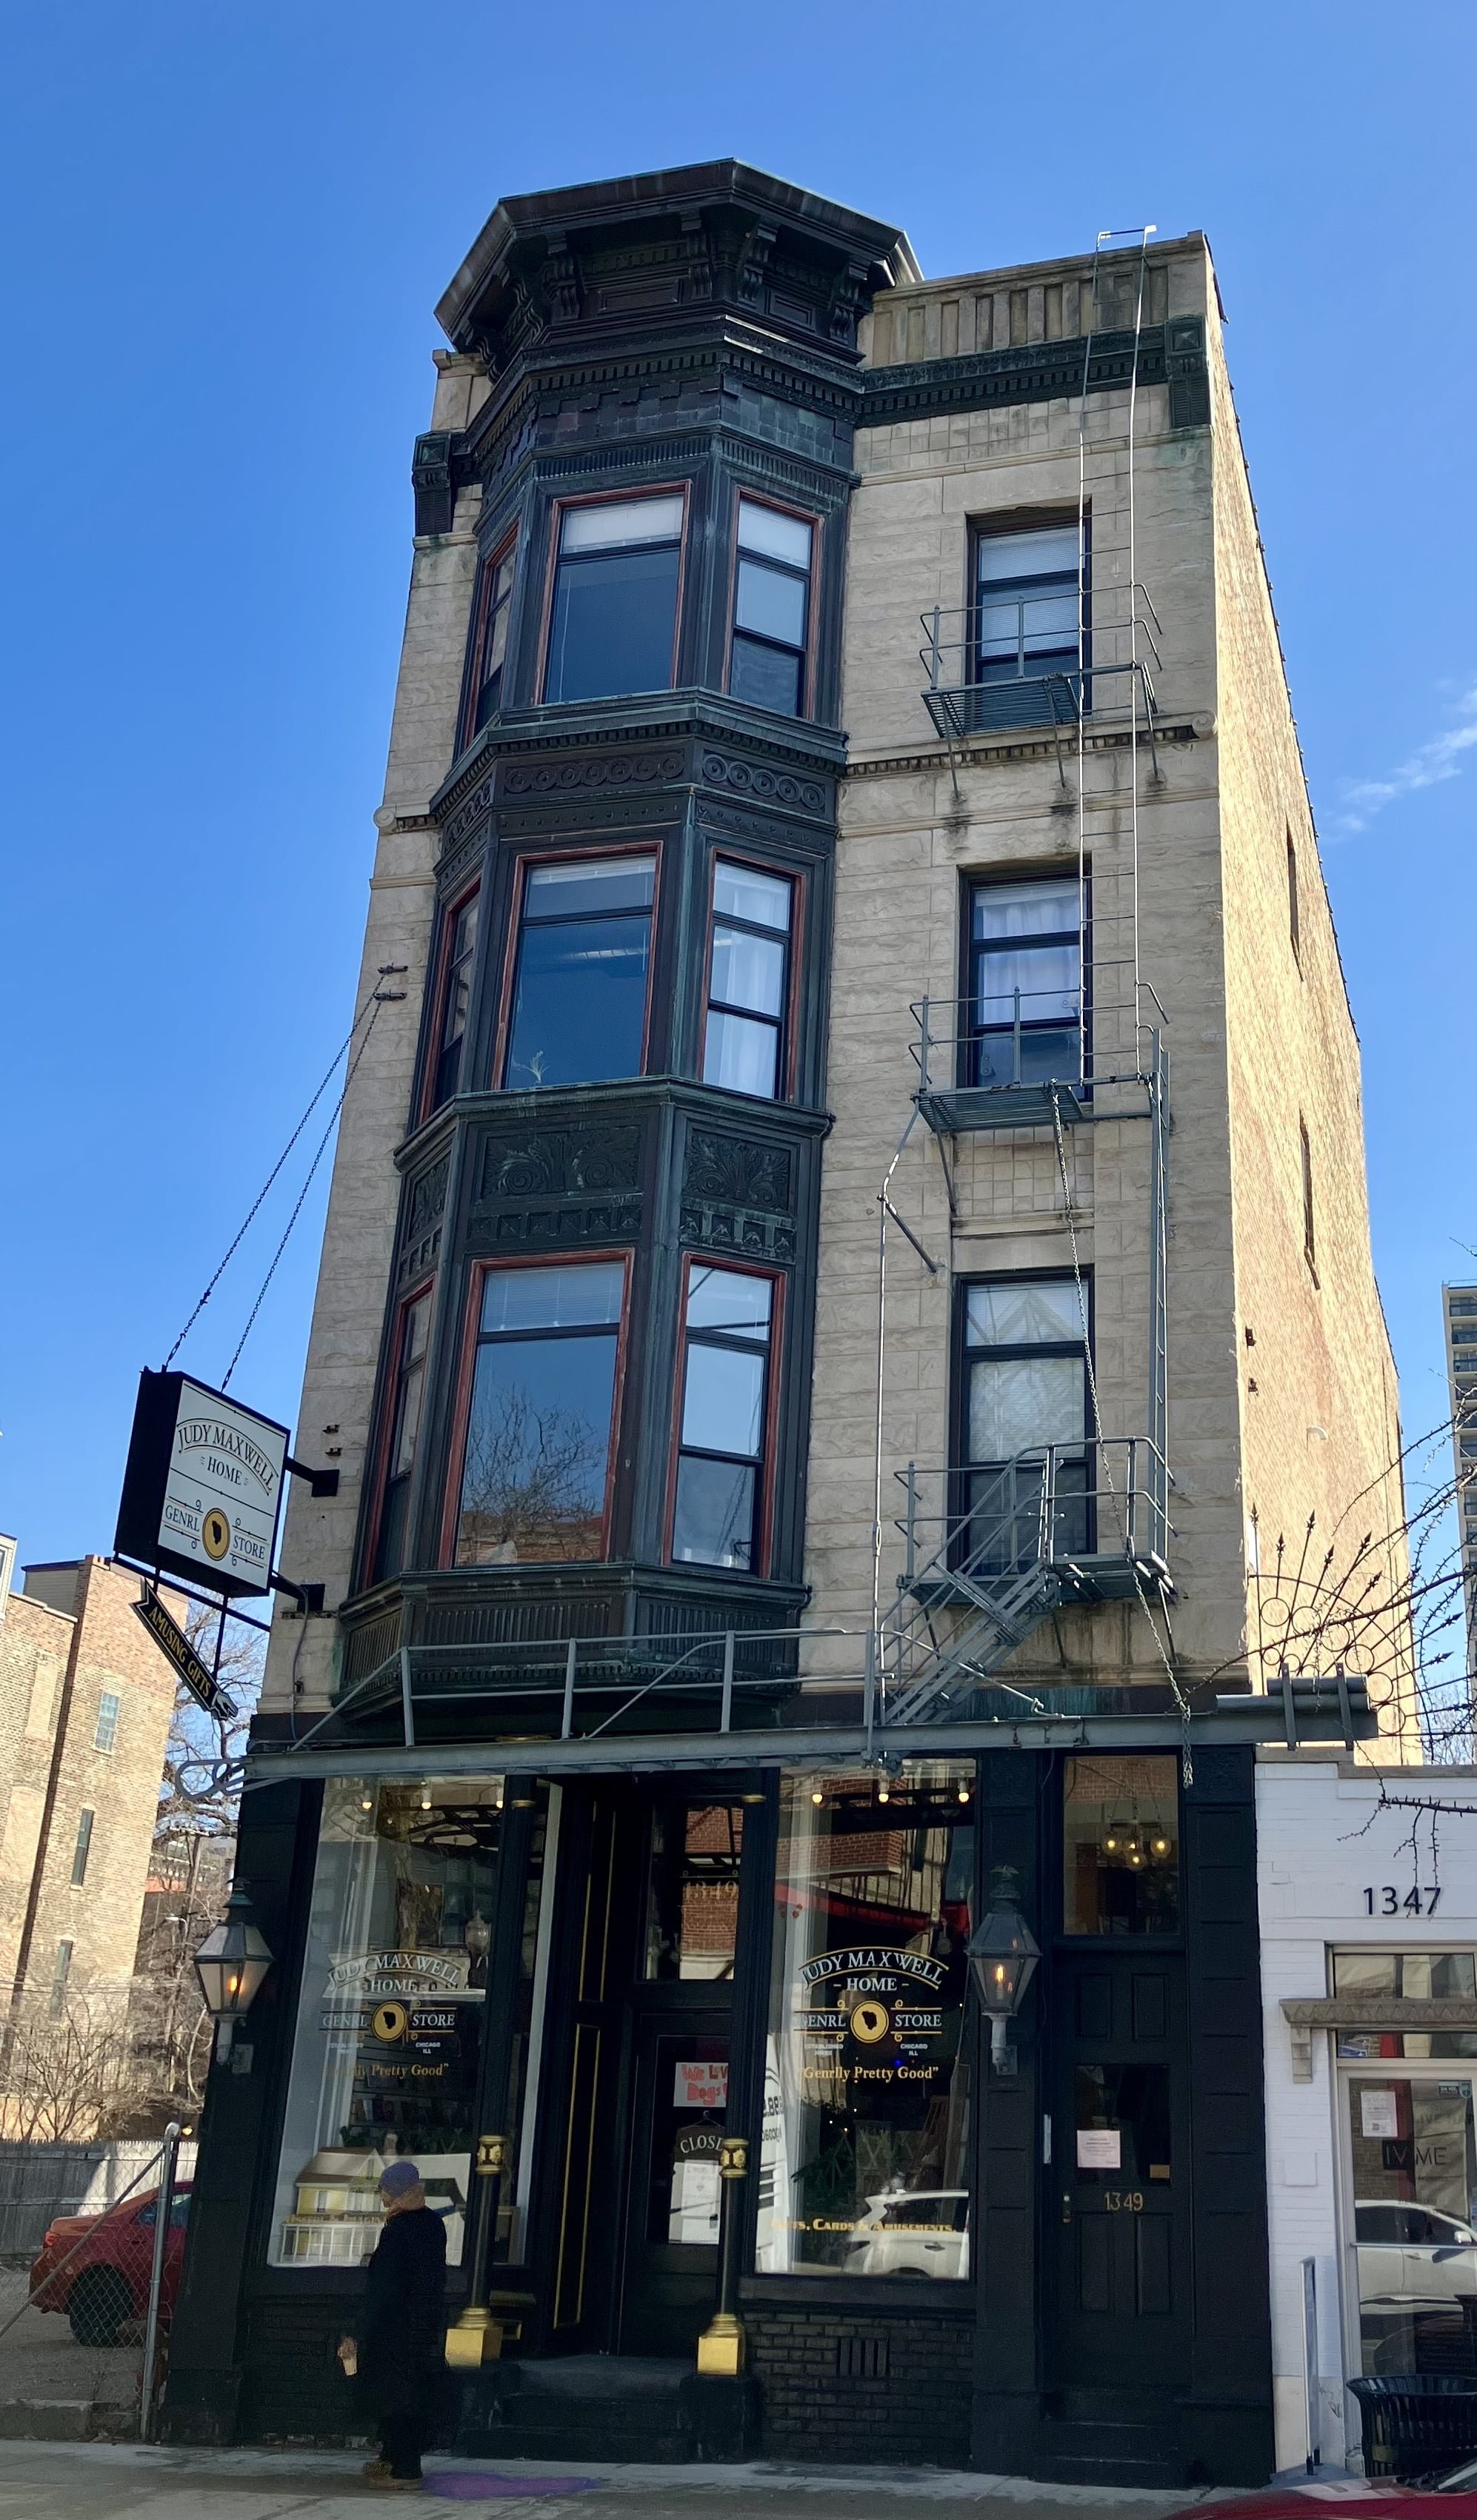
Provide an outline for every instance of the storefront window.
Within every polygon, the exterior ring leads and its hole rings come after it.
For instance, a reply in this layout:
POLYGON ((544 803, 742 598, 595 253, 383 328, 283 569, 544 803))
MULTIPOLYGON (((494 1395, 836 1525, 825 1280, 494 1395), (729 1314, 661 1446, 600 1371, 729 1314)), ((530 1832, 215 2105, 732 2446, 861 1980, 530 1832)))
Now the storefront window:
POLYGON ((1179 1931, 1177 1764, 1174 1756, 1069 1756, 1064 1763, 1064 1849, 1063 1930, 1069 1935, 1171 1934, 1179 1931))
POLYGON ((1471 2333, 1462 2303, 1477 2296, 1477 2161, 1471 2078, 1358 2077, 1345 2087, 1359 2297, 1362 2367, 1365 2375, 1470 2370, 1471 2333))
MULTIPOLYGON (((373 2250, 381 2227, 378 2180, 389 2159, 408 2155, 422 2171, 430 2206, 445 2218, 448 2263, 460 2264, 471 2180, 504 1800, 503 1779, 483 1777, 383 1784, 336 1778, 326 1784, 270 2247, 272 2264, 356 2266, 373 2250)), ((526 2028, 527 1990, 515 1994, 515 2029, 526 2028)), ((499 2255, 512 2241, 510 2202, 503 2211, 499 2255)), ((514 2039, 513 2089, 522 2085, 521 2040, 514 2039)), ((507 2200, 516 2193, 516 2168, 502 2187, 507 2200)))
POLYGON ((758 2270, 763 2273, 966 2276, 969 2270, 969 2066, 963 2038, 974 1877, 973 1769, 929 1764, 891 1779, 867 1775, 789 1778, 783 1783, 759 2202, 758 2270))

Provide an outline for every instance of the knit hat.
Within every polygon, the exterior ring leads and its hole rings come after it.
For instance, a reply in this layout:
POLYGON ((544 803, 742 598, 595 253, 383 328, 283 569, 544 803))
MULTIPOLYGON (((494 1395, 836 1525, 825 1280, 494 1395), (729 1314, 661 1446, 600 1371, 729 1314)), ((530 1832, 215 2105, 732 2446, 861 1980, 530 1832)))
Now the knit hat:
POLYGON ((392 2200, 402 2198, 421 2183, 421 2174, 417 2166, 408 2159, 398 2158, 392 2161, 386 2168, 379 2182, 381 2192, 392 2200))

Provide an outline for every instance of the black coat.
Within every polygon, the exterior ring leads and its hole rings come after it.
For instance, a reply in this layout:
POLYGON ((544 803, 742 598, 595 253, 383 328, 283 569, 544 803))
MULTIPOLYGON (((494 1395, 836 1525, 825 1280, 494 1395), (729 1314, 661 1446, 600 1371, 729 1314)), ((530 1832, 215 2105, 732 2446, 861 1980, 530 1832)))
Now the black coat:
POLYGON ((445 2231, 441 2219, 424 2206, 390 2217, 368 2265, 358 2343, 360 2387, 366 2406, 378 2415, 423 2408, 431 2391, 439 2389, 444 2379, 444 2327, 445 2231))

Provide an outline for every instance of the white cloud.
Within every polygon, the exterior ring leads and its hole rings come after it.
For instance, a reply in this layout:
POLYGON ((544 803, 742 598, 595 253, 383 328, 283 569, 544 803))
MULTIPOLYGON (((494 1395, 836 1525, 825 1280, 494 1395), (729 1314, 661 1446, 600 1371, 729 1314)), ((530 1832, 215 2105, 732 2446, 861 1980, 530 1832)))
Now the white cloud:
POLYGON ((1475 682, 1459 699, 1455 724, 1419 746, 1382 779, 1341 782, 1341 805, 1335 819, 1335 829, 1347 832, 1358 832, 1390 803, 1409 792, 1430 787, 1457 775, 1467 752, 1477 746, 1477 686, 1475 682))

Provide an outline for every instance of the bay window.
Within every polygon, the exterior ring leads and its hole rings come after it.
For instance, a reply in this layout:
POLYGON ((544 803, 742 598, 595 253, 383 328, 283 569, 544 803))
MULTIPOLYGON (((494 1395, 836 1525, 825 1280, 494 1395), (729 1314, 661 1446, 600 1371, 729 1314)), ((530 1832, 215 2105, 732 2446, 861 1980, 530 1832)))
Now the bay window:
POLYGON ((503 1086, 512 1090, 636 1076, 643 1064, 656 860, 652 854, 601 858, 575 857, 529 867, 524 886, 503 1086))
POLYGON ((685 1298, 681 1399, 671 1553, 673 1560, 759 1571, 774 1288, 768 1278, 693 1261, 690 1265, 685 1298))
POLYGON ((459 1085, 464 1043, 470 1009, 472 976, 478 931, 480 895, 475 890, 448 914, 444 951, 433 1043, 433 1064, 427 1107, 428 1116, 455 1095, 459 1085))
POLYGON ((703 1075, 706 1083, 772 1100, 784 1092, 793 884, 788 879, 720 857, 715 866, 703 1075))
POLYGON ((607 500, 564 507, 559 513, 557 551, 543 698, 549 703, 668 690, 673 681, 677 605, 685 502, 680 492, 623 500, 607 500))
POLYGON ((479 597, 471 671, 470 722, 464 740, 469 742, 500 708, 515 574, 516 547, 511 544, 485 562, 479 597))
POLYGON ((429 1286, 402 1305, 396 1322, 386 1465, 371 1582, 379 1582, 400 1572, 405 1562, 409 1494, 422 1416, 433 1290, 429 1286))
POLYGON ((482 1279, 455 1531, 455 1562, 460 1565, 532 1563, 603 1558, 625 1270, 621 1260, 487 1269, 482 1279))
POLYGON ((778 714, 805 715, 814 528, 809 522, 743 496, 738 504, 737 558, 729 680, 730 695, 778 714))

